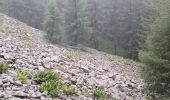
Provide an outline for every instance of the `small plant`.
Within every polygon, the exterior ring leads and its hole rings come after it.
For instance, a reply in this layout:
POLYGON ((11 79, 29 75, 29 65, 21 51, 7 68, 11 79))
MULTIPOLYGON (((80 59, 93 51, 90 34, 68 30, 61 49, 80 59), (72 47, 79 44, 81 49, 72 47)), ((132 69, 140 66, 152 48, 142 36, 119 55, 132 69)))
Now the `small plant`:
POLYGON ((49 96, 53 98, 55 97, 59 97, 62 91, 61 92, 62 85, 59 81, 51 80, 52 81, 48 81, 41 84, 40 90, 44 92, 46 91, 49 96))
POLYGON ((92 97, 94 97, 98 100, 105 100, 106 96, 106 93, 101 90, 95 90, 92 95, 94 96, 92 97))
POLYGON ((7 36, 11 35, 12 32, 9 26, 6 26, 4 29, 4 33, 6 33, 6 35, 9 35, 7 36))
POLYGON ((47 82, 53 80, 58 81, 59 79, 59 77, 57 76, 58 75, 51 71, 41 71, 39 72, 35 75, 34 79, 38 84, 42 84, 43 82, 47 82))
POLYGON ((9 66, 5 63, 0 63, 0 74, 5 73, 8 71, 9 66))
POLYGON ((26 46, 27 48, 31 48, 35 46, 34 45, 30 39, 26 38, 27 39, 23 40, 22 41, 25 47, 26 46))
POLYGON ((63 90, 66 95, 71 95, 76 94, 76 89, 75 88, 70 86, 66 84, 63 84, 62 87, 63 90))
POLYGON ((45 92, 47 92, 47 96, 48 95, 53 98, 55 97, 59 97, 61 93, 62 94, 63 93, 67 95, 71 95, 76 93, 75 90, 75 88, 68 86, 70 85, 64 84, 63 83, 59 81, 59 78, 54 72, 50 71, 40 71, 42 72, 38 72, 35 76, 34 78, 37 83, 41 84, 40 89, 40 91, 45 92))
POLYGON ((22 84, 26 84, 27 82, 28 77, 29 73, 26 71, 19 71, 17 74, 16 79, 20 81, 21 81, 22 84))

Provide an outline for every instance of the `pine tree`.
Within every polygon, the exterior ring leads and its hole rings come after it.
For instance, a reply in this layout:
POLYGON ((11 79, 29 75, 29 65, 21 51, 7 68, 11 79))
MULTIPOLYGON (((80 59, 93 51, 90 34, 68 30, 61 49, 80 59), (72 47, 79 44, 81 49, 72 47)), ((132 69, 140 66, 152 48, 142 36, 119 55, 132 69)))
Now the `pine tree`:
POLYGON ((90 36, 90 40, 89 38, 90 42, 90 46, 96 49, 99 49, 99 39, 98 38, 100 34, 99 26, 100 24, 99 23, 99 19, 100 15, 99 14, 101 9, 99 7, 100 4, 95 0, 91 0, 87 1, 87 16, 90 23, 89 26, 89 28, 90 26, 92 30, 90 36))
POLYGON ((83 6, 81 0, 68 0, 67 2, 65 15, 65 19, 67 26, 67 30, 66 34, 68 42, 72 45, 75 44, 73 45, 77 44, 75 45, 80 44, 84 44, 87 38, 85 37, 89 35, 85 34, 87 33, 86 30, 86 26, 87 26, 86 22, 86 18, 84 18, 83 10, 83 6))
POLYGON ((61 18, 60 14, 55 4, 55 2, 51 2, 49 5, 46 16, 44 24, 44 30, 46 33, 47 40, 48 39, 53 43, 57 43, 61 42, 62 35, 62 31, 61 24, 62 26, 61 18))
POLYGON ((154 92, 167 92, 165 91, 169 90, 170 82, 170 20, 170 1, 168 0, 163 1, 157 0, 155 0, 155 8, 158 13, 158 15, 156 19, 151 26, 151 28, 147 35, 146 46, 147 46, 146 50, 140 52, 140 59, 145 65, 145 76, 144 74, 147 84, 148 82, 148 88, 154 92))

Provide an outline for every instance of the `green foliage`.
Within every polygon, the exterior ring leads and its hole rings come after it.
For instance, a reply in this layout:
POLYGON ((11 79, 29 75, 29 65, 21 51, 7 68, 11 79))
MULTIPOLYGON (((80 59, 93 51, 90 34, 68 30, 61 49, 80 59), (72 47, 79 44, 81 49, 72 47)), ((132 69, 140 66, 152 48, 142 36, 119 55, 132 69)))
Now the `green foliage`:
POLYGON ((41 71, 37 73, 34 77, 34 79, 37 83, 42 84, 43 82, 47 82, 53 80, 58 81, 59 79, 59 77, 57 76, 58 75, 51 71, 41 71))
MULTIPOLYGON (((139 38, 139 34, 143 37, 143 31, 146 31, 145 27, 148 27, 142 21, 149 15, 148 11, 151 11, 149 7, 146 6, 150 0, 134 0, 132 5, 131 0, 107 0, 107 2, 104 0, 1 0, 0 3, 1 3, 0 10, 4 13, 21 21, 36 28, 43 29, 46 34, 46 38, 53 43, 65 43, 69 44, 73 46, 79 44, 83 45, 110 53, 134 59, 137 59, 139 46, 138 42, 139 38)), ((32 43, 28 41, 23 41, 24 44, 29 47, 32 47, 32 43)), ((11 31, 6 30, 10 36, 11 31)), ((139 40, 143 42, 143 39, 139 40)))
POLYGON ((72 87, 66 84, 64 84, 61 82, 60 82, 59 78, 54 72, 50 71, 40 71, 42 72, 38 72, 35 76, 34 78, 36 82, 40 84, 41 86, 40 85, 40 90, 43 92, 47 92, 48 95, 53 98, 55 97, 59 97, 62 93, 65 93, 67 95, 72 95, 76 93, 76 92, 75 88, 72 87))
POLYGON ((28 71, 19 71, 17 74, 16 79, 20 81, 22 82, 20 83, 26 84, 27 82, 28 77, 29 73, 28 71))
POLYGON ((106 93, 102 91, 104 90, 98 90, 100 89, 96 90, 95 90, 92 95, 94 96, 92 97, 94 97, 98 100, 105 100, 106 96, 106 93))
POLYGON ((56 5, 55 1, 52 2, 51 1, 47 11, 46 17, 44 21, 44 31, 45 31, 47 35, 46 34, 47 39, 48 39, 53 43, 57 43, 61 42, 61 38, 62 34, 63 30, 62 32, 62 26, 61 28, 62 24, 62 20, 61 22, 62 19, 59 11, 56 5))
POLYGON ((140 52, 140 60, 145 64, 144 73, 145 74, 144 77, 147 83, 148 83, 147 86, 150 91, 155 92, 163 93, 168 91, 169 90, 170 80, 170 39, 170 21, 169 23, 170 17, 170 9, 169 11, 170 5, 169 7, 170 2, 169 0, 161 1, 157 0, 153 3, 156 5, 155 8, 159 16, 156 16, 156 20, 151 24, 151 28, 149 32, 148 33, 146 41, 146 50, 140 52))
POLYGON ((9 66, 5 63, 0 63, 0 74, 5 73, 8 71, 9 66))
POLYGON ((150 96, 149 97, 148 95, 147 100, 155 100, 150 96))
POLYGON ((71 95, 76 94, 76 89, 66 84, 63 84, 62 87, 63 92, 68 95, 71 95))
POLYGON ((42 91, 46 91, 49 96, 53 98, 56 97, 58 97, 63 93, 67 95, 71 95, 76 94, 76 92, 75 88, 72 87, 66 84, 61 83, 60 81, 52 80, 50 81, 44 82, 41 84, 41 88, 39 89, 42 91))
POLYGON ((59 97, 62 92, 61 90, 62 86, 62 85, 59 81, 53 80, 49 81, 47 81, 41 84, 41 86, 40 90, 42 91, 46 91, 49 96, 53 98, 55 97, 59 97))
POLYGON ((167 88, 168 83, 169 85, 170 78, 169 80, 170 74, 170 69, 169 67, 170 63, 166 60, 161 59, 156 56, 152 56, 147 54, 143 54, 139 56, 141 57, 140 58, 142 62, 146 64, 146 66, 144 68, 144 77, 146 81, 148 84, 148 86, 147 86, 149 90, 156 92, 165 92, 167 88))

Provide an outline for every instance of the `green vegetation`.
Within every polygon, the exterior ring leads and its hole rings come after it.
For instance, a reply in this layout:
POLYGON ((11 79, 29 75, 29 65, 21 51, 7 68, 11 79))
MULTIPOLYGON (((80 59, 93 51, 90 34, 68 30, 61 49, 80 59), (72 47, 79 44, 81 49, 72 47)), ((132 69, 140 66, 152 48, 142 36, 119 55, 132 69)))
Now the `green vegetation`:
POLYGON ((68 95, 72 95, 77 93, 76 92, 75 88, 72 87, 66 84, 64 84, 61 82, 60 81, 58 75, 51 71, 40 71, 42 72, 38 72, 35 76, 34 78, 36 82, 40 84, 40 90, 43 92, 47 92, 48 95, 53 98, 57 97, 61 97, 59 96, 64 93, 64 94, 68 95))
POLYGON ((20 81, 21 81, 22 84, 26 84, 27 83, 28 75, 29 77, 29 72, 27 71, 19 71, 17 74, 16 79, 20 81))
POLYGON ((170 5, 169 7, 170 1, 168 0, 161 1, 159 0, 154 0, 154 8, 155 6, 157 13, 160 15, 155 17, 155 21, 152 23, 151 24, 151 28, 148 32, 146 42, 146 48, 142 51, 140 53, 140 60, 145 64, 144 67, 144 77, 147 83, 147 86, 151 93, 154 94, 154 92, 161 93, 165 93, 170 90, 169 88, 170 84, 170 20, 170 5))
MULTIPOLYGON (((150 4, 148 8, 149 0, 134 0, 132 4, 132 0, 106 0, 90 0, 32 0, 24 0, 26 1, 20 0, 1 0, 0 12, 1 12, 19 20, 33 27, 43 30, 46 34, 46 38, 53 43, 63 43, 74 46, 77 45, 81 46, 82 45, 86 46, 114 54, 135 59, 137 59, 138 55, 138 50, 139 46, 138 41, 140 37, 139 36, 145 31, 144 27, 148 27, 143 23, 143 19, 147 19, 150 14, 149 11, 151 11, 150 4)), ((26 45, 30 45, 27 42, 26 45)), ((25 34, 25 32, 22 33, 25 34)))
POLYGON ((47 82, 53 80, 58 81, 59 79, 59 77, 57 76, 58 75, 51 71, 41 71, 39 72, 35 75, 34 79, 37 83, 42 84, 43 82, 47 82))
POLYGON ((0 63, 0 74, 5 73, 7 72, 9 67, 8 64, 4 63, 0 63))
POLYGON ((66 84, 63 84, 62 87, 63 92, 68 95, 71 95, 76 94, 76 89, 66 84))
POLYGON ((41 86, 40 90, 42 91, 46 91, 49 96, 53 98, 55 97, 59 97, 62 92, 62 85, 59 81, 53 80, 49 81, 47 81, 42 83, 41 86))
POLYGON ((24 45, 25 46, 29 48, 35 47, 34 46, 33 42, 29 39, 24 39, 26 40, 22 40, 22 41, 24 45))
POLYGON ((62 32, 61 25, 62 25, 61 16, 58 9, 56 4, 54 0, 51 0, 47 11, 48 11, 45 18, 44 23, 44 30, 47 34, 46 35, 47 39, 48 39, 53 43, 57 43, 61 42, 61 37, 63 30, 62 32))
POLYGON ((13 33, 12 32, 9 26, 4 26, 3 30, 2 28, 2 32, 3 32, 8 36, 9 36, 13 33))
POLYGON ((105 100, 106 96, 106 93, 102 90, 98 89, 94 91, 92 95, 94 96, 92 97, 94 97, 98 100, 105 100))
POLYGON ((40 90, 43 91, 47 91, 47 93, 50 97, 55 98, 53 97, 58 97, 63 93, 67 95, 71 95, 76 94, 75 88, 71 87, 71 86, 64 84, 59 81, 52 80, 52 81, 45 82, 41 84, 41 86, 40 90))
MULTIPOLYGON (((53 43, 57 43, 61 42, 72 46, 77 46, 76 49, 82 50, 86 51, 82 45, 90 47, 117 55, 141 61, 144 66, 144 78, 147 84, 148 89, 150 90, 150 94, 154 95, 155 92, 160 93, 166 93, 170 91, 170 24, 170 0, 106 0, 85 0, 53 0, 49 1, 45 0, 0 0, 0 11, 10 16, 18 19, 30 25, 35 28, 44 29, 47 38, 53 43)), ((34 77, 37 83, 41 84, 48 81, 48 84, 53 84, 54 82, 50 83, 51 80, 60 81, 57 75, 49 71, 48 72, 40 72, 34 77)), ((72 62, 78 61, 82 54, 71 53, 67 55, 65 60, 72 62)), ((11 33, 15 33, 15 29, 13 29, 9 26, 1 26, 3 27, 2 31, 8 35, 11 35, 11 33)), ((16 39, 20 42, 23 42, 26 46, 31 47, 33 44, 29 40, 29 38, 24 38, 24 40, 16 39)), ((94 91, 94 96, 99 99, 102 98, 103 93, 99 90, 94 91)), ((0 69, 0 73, 6 72, 8 68, 1 64, 0 69)), ((66 86, 64 91, 69 91, 68 94, 74 93, 74 89, 66 86)), ((16 31, 20 31, 27 37, 28 30, 24 31, 18 29, 23 29, 23 27, 19 27, 16 31)), ((123 63, 130 65, 131 61, 123 63)), ((48 88, 43 90, 49 90, 48 88)))

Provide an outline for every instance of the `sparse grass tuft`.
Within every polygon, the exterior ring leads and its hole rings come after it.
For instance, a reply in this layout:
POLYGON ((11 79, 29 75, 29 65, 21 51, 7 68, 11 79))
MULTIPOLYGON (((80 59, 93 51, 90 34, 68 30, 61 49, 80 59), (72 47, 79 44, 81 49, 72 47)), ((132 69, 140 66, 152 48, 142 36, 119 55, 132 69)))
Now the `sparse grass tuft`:
POLYGON ((27 82, 28 77, 29 73, 28 71, 19 71, 17 74, 16 79, 20 81, 21 81, 22 84, 26 84, 27 82))
POLYGON ((7 26, 5 27, 3 32, 8 36, 10 36, 12 33, 11 29, 9 29, 11 28, 7 26))
POLYGON ((66 84, 63 84, 62 87, 63 92, 67 95, 71 95, 76 94, 76 89, 75 88, 70 86, 66 84))
POLYGON ((54 80, 48 81, 41 84, 40 90, 44 92, 45 90, 49 96, 53 98, 55 97, 59 97, 62 91, 61 92, 62 85, 59 81, 54 80))
POLYGON ((0 74, 5 73, 8 71, 9 66, 5 63, 0 63, 0 74))
POLYGON ((97 89, 99 90, 95 90, 92 95, 94 96, 92 97, 94 97, 98 100, 105 100, 106 96, 106 93, 101 90, 97 89))
POLYGON ((40 71, 42 72, 38 72, 35 76, 35 78, 34 76, 36 82, 40 84, 40 91, 45 92, 47 92, 48 95, 53 98, 55 97, 59 97, 60 95, 64 93, 64 94, 68 95, 72 95, 76 93, 76 92, 75 88, 72 87, 66 84, 64 84, 61 82, 60 81, 58 75, 51 71, 40 71))
POLYGON ((41 83, 49 81, 53 80, 58 81, 59 79, 58 75, 51 71, 42 71, 38 72, 35 76, 34 79, 38 84, 43 84, 41 83))

